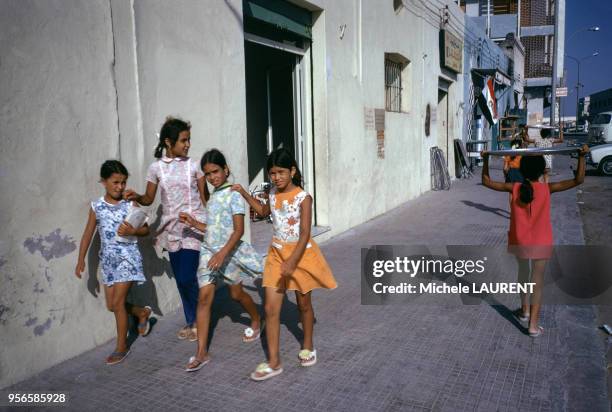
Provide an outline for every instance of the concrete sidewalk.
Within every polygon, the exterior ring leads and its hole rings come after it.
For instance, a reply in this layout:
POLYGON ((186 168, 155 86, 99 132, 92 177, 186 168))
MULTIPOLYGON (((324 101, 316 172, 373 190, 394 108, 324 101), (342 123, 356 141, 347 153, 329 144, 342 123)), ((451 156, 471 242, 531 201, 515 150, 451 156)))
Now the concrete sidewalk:
MULTIPOLYGON (((110 367, 103 364, 105 356, 113 350, 113 341, 9 388, 13 391, 41 390, 70 392, 70 410, 296 410, 421 410, 444 411, 472 410, 573 411, 608 411, 604 346, 597 334, 594 307, 544 306, 541 322, 546 329, 543 337, 533 340, 503 315, 505 310, 487 305, 450 307, 427 305, 387 306, 360 306, 360 248, 378 244, 418 244, 429 245, 468 244, 506 245, 508 195, 483 188, 478 175, 470 180, 455 182, 449 192, 431 192, 322 244, 322 248, 340 284, 337 291, 313 293, 316 317, 315 340, 320 362, 312 368, 301 368, 297 362, 300 334, 294 295, 284 302, 280 340, 285 373, 267 382, 252 382, 247 376, 264 357, 261 343, 243 344, 240 337, 247 320, 227 297, 226 287, 218 292, 213 311, 217 320, 211 345, 211 362, 197 373, 188 374, 182 371, 196 344, 176 340, 175 333, 181 325, 182 314, 177 311, 160 319, 150 337, 138 339, 125 363, 110 367)), ((554 195, 552 212, 556 244, 583 244, 582 227, 574 190, 554 195)), ((564 171, 552 179, 569 177, 567 163, 558 166, 564 171)), ((87 321, 83 319, 83 333, 87 333, 87 321)), ((114 327, 109 314, 108 327, 114 327)))

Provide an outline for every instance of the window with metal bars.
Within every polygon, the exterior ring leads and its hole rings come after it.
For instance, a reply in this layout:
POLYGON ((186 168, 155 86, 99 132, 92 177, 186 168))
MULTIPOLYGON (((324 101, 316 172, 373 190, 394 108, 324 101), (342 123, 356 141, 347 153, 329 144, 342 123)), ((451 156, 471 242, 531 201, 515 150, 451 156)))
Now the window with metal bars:
POLYGON ((397 62, 385 57, 385 98, 386 100, 385 107, 387 111, 400 112, 402 108, 402 63, 397 62))

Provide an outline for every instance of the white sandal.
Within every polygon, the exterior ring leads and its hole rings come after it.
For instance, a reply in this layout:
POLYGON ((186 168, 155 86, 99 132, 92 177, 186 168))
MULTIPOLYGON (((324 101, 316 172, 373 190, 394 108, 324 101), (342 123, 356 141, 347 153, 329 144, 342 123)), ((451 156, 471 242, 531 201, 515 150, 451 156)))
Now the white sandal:
POLYGON ((245 328, 243 335, 242 341, 245 343, 249 343, 258 340, 265 325, 265 321, 261 321, 259 329, 254 329, 250 327, 245 328))
POLYGON ((267 362, 259 364, 254 372, 250 374, 251 379, 255 381, 263 381, 278 375, 283 372, 282 366, 276 369, 272 369, 267 362))
POLYGON ((317 363, 317 357, 316 350, 311 351, 307 349, 304 349, 299 352, 298 357, 301 366, 305 367, 312 366, 317 363))

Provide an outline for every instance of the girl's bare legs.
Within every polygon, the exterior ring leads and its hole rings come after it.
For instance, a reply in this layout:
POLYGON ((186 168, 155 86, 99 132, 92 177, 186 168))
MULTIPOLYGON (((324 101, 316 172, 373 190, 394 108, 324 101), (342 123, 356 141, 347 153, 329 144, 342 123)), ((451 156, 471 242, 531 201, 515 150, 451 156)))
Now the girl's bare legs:
POLYGON ((269 355, 268 364, 272 369, 276 369, 280 367, 279 341, 280 333, 280 313, 285 293, 285 289, 277 289, 269 287, 265 287, 265 303, 266 325, 266 333, 269 355))
POLYGON ((313 341, 314 313, 311 302, 311 292, 302 295, 298 290, 295 293, 298 306, 300 313, 300 318, 302 325, 304 336, 303 346, 302 349, 314 350, 313 341))
POLYGON ((117 340, 115 352, 126 352, 128 349, 127 343, 128 321, 128 312, 126 306, 126 297, 133 282, 122 282, 120 283, 116 283, 110 287, 105 285, 105 295, 107 308, 114 313, 116 322, 117 334, 117 340))
MULTIPOLYGON (((207 350, 211 311, 212 302, 214 298, 215 289, 215 285, 211 283, 199 288, 199 293, 196 316, 197 336, 197 352, 195 358, 201 362, 208 358, 208 354, 207 350)), ((188 365, 188 368, 192 368, 197 366, 197 362, 194 361, 188 365)))
MULTIPOLYGON (((143 307, 135 305, 125 302, 125 307, 128 314, 134 316, 138 319, 138 323, 144 323, 147 319, 152 313, 147 309, 143 307)), ((107 309, 112 312, 114 312, 113 305, 113 300, 115 293, 115 288, 104 285, 105 297, 107 309)), ((130 288, 132 282, 126 282, 130 284, 130 288)), ((114 285, 120 285, 118 283, 114 285)))
MULTIPOLYGON (((131 304, 127 302, 124 304, 129 315, 135 316, 138 320, 138 323, 141 324, 145 323, 150 316, 152 315, 152 311, 149 309, 131 304)), ((143 329, 138 331, 141 333, 144 333, 143 329)))
POLYGON ((253 300, 249 294, 245 292, 241 284, 235 284, 233 285, 228 285, 229 289, 231 298, 241 304, 243 308, 247 311, 251 319, 251 328, 254 330, 259 330, 260 328, 261 318, 257 310, 257 308, 253 300))
MULTIPOLYGON (((522 259, 517 257, 518 269, 518 283, 525 283, 529 282, 530 276, 530 267, 528 259, 522 259)), ((530 312, 529 301, 529 296, 525 293, 520 293, 521 303, 521 315, 525 317, 529 316, 530 312)))
POLYGON ((538 321, 539 319, 541 304, 541 299, 544 273, 547 260, 542 259, 532 261, 531 282, 535 283, 531 297, 529 331, 531 333, 535 333, 539 331, 538 321))

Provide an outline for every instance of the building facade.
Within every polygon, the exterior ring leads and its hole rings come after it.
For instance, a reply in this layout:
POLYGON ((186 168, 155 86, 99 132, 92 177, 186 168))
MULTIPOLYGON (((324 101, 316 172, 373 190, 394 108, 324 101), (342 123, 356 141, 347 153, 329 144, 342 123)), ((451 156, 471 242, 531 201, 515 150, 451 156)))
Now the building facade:
MULTIPOLYGON (((206 149, 216 147, 226 153, 234 180, 246 186, 264 180, 266 152, 281 145, 293 151, 303 172, 305 187, 314 197, 314 224, 331 228, 326 235, 332 236, 383 213, 430 189, 430 149, 436 145, 444 151, 450 171, 454 169, 453 139, 462 134, 463 69, 462 65, 464 16, 454 1, 396 0, 236 0, 199 2, 183 0, 98 0, 29 2, 10 0, 4 1, 0 32, 3 63, 0 67, 4 153, 0 180, 4 193, 0 221, 4 229, 1 241, 0 340, 0 388, 98 345, 115 336, 111 314, 106 311, 96 278, 98 244, 94 243, 87 259, 89 272, 81 281, 74 277, 78 243, 86 220, 90 201, 102 195, 98 172, 104 159, 119 158, 131 172, 128 186, 142 192, 159 130, 166 116, 175 114, 192 122, 191 156, 198 159, 206 149)), ((156 252, 148 238, 141 245, 148 282, 134 290, 133 302, 150 304, 159 316, 178 307, 179 300, 166 255, 156 252)), ((160 212, 157 203, 150 208, 153 228, 160 212)))
POLYGON ((515 34, 517 30, 517 16, 490 16, 494 19, 490 23, 486 16, 482 16, 483 4, 475 0, 462 3, 462 7, 465 11, 465 45, 464 64, 466 68, 464 85, 466 97, 465 101, 469 108, 465 111, 464 128, 464 138, 466 142, 473 140, 491 140, 492 146, 496 146, 499 130, 499 122, 504 117, 524 108, 524 49, 522 44, 515 34), (489 78, 493 79, 496 100, 497 122, 491 122, 483 113, 479 99, 486 82, 489 78))
POLYGON ((557 61, 556 82, 557 86, 563 73, 564 57, 565 7, 565 0, 466 0, 461 2, 468 15, 476 16, 491 38, 499 41, 503 39, 511 32, 524 48, 524 96, 528 112, 528 120, 530 124, 542 123, 546 111, 549 111, 552 104, 552 97, 553 60, 557 61))

